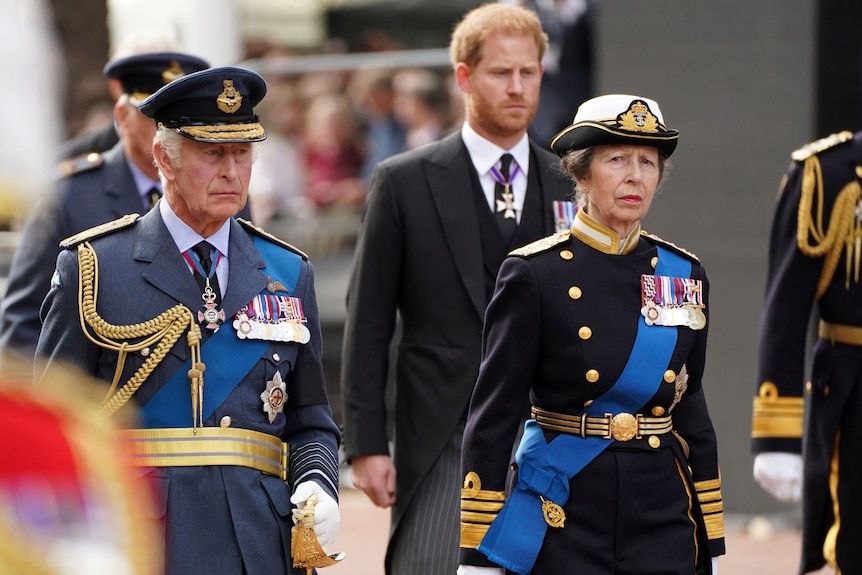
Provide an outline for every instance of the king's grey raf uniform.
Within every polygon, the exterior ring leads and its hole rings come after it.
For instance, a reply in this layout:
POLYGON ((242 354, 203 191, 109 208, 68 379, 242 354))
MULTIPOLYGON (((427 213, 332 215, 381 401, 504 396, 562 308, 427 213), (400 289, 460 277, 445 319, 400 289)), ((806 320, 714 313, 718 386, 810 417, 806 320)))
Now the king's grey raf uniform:
MULTIPOLYGON (((116 384, 108 390, 105 409, 120 414, 135 407, 134 428, 121 431, 131 461, 154 486, 155 515, 164 526, 165 570, 170 575, 291 573, 292 488, 311 480, 337 501, 337 452, 340 436, 328 403, 321 360, 321 335, 312 267, 304 254, 244 221, 229 218, 228 280, 218 308, 225 315, 218 330, 207 330, 201 291, 163 219, 169 208, 163 201, 143 217, 129 216, 78 234, 63 243, 52 285, 42 309, 43 325, 36 356, 49 363, 68 362, 81 367, 86 374, 116 384)), ((223 78, 232 79, 235 90, 256 103, 266 89, 258 75, 236 68, 208 69, 167 94, 205 92, 214 80, 221 91, 223 78)), ((244 133, 264 134, 253 116, 240 114, 244 133)))

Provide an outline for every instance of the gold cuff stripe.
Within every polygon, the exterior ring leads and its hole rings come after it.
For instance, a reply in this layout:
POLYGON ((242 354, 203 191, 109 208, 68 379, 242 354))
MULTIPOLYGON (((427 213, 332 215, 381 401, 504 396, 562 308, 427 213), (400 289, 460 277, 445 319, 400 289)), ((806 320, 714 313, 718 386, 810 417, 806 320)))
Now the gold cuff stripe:
POLYGON ((701 509, 704 514, 713 513, 723 513, 723 502, 719 501, 712 503, 701 504, 701 509))
POLYGON ((462 500, 473 500, 496 501, 505 501, 505 493, 502 491, 478 490, 466 488, 462 488, 461 495, 462 500))
POLYGON ((205 427, 195 428, 134 429, 120 431, 120 436, 131 464, 135 466, 154 467, 232 465, 249 467, 287 480, 288 470, 288 445, 275 436, 251 430, 235 428, 205 427))
POLYGON ((485 502, 463 499, 461 502, 461 509, 463 510, 481 512, 490 512, 497 513, 503 506, 502 502, 498 503, 494 502, 494 503, 485 502))
POLYGON ((706 529, 708 538, 710 540, 723 538, 725 535, 723 512, 722 514, 713 514, 704 516, 704 522, 706 529))
POLYGON ((720 501, 722 499, 721 492, 716 490, 712 490, 704 492, 698 492, 698 499, 701 503, 708 502, 720 501))
POLYGON ((695 488, 698 492, 703 492, 715 490, 719 490, 721 486, 721 479, 712 479, 708 480, 697 481, 693 483, 695 488))
POLYGON ((491 524, 498 515, 495 513, 483 513, 471 512, 462 510, 460 515, 462 523, 491 524))
POLYGON ((485 535, 489 527, 488 525, 480 525, 465 523, 461 523, 461 528, 460 547, 464 548, 475 549, 478 547, 485 535))
POLYGON ((752 423, 752 438, 801 438, 803 433, 804 405, 802 398, 798 399, 798 405, 779 407, 772 405, 767 406, 758 398, 754 399, 754 411, 752 423))

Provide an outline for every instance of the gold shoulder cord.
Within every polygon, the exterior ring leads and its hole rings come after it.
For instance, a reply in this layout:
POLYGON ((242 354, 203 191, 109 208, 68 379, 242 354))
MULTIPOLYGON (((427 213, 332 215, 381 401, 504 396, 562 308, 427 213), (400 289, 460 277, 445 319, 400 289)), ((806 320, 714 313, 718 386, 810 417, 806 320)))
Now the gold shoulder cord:
POLYGON ((826 257, 818 284, 815 299, 819 300, 827 289, 834 275, 841 253, 846 246, 846 286, 849 290, 851 272, 855 282, 859 282, 860 258, 862 251, 862 225, 855 215, 856 207, 860 200, 860 184, 855 180, 849 183, 843 188, 836 198, 829 221, 828 230, 824 233, 822 224, 824 207, 822 170, 817 156, 811 156, 804 161, 801 195, 798 213, 797 244, 803 254, 809 257, 826 257), (816 202, 816 217, 812 213, 815 191, 817 195, 816 202))
POLYGON ((205 368, 200 356, 201 332, 192 312, 184 305, 178 304, 152 319, 142 323, 123 326, 112 325, 103 320, 96 311, 96 302, 98 294, 98 258, 88 241, 78 246, 79 274, 79 316, 83 331, 95 345, 118 352, 117 367, 102 409, 111 415, 125 405, 186 330, 192 365, 188 374, 190 378, 194 425, 202 427, 203 375, 205 368), (121 388, 116 390, 128 353, 156 345, 144 362, 121 388), (127 340, 142 338, 134 344, 127 340), (92 328, 93 336, 87 328, 92 328))

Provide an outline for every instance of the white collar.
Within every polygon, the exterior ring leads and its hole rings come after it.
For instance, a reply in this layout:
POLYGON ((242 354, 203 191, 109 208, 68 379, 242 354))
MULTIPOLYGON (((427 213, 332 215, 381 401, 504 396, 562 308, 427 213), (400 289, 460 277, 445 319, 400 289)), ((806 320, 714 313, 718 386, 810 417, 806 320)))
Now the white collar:
POLYGON ((462 138, 477 172, 481 176, 487 173, 497 164, 501 155, 507 152, 512 155, 524 176, 528 175, 530 152, 528 135, 525 133, 515 146, 508 150, 502 148, 481 136, 465 120, 461 132, 462 138))
POLYGON ((230 228, 230 218, 226 220, 216 232, 207 238, 202 237, 178 217, 170 207, 167 201, 160 201, 158 205, 163 220, 178 249, 182 253, 195 246, 201 241, 205 240, 215 247, 223 256, 228 257, 229 236, 230 228))

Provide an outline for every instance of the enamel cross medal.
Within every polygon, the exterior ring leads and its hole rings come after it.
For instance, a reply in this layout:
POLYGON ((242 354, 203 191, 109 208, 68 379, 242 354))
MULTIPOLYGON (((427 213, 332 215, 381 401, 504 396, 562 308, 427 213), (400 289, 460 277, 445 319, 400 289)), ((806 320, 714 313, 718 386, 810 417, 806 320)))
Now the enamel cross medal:
POLYGON ((217 257, 216 262, 211 262, 208 254, 201 256, 193 249, 183 253, 184 258, 195 271, 195 278, 202 290, 203 309, 197 312, 198 319, 206 329, 215 330, 224 322, 225 314, 223 310, 219 309, 219 296, 210 281, 214 276, 222 254, 216 249, 217 257))
POLYGON ((208 329, 215 330, 224 322, 225 314, 223 310, 219 309, 216 301, 216 295, 209 283, 209 278, 206 278, 206 286, 201 296, 204 303, 203 310, 198 311, 198 320, 208 329))

